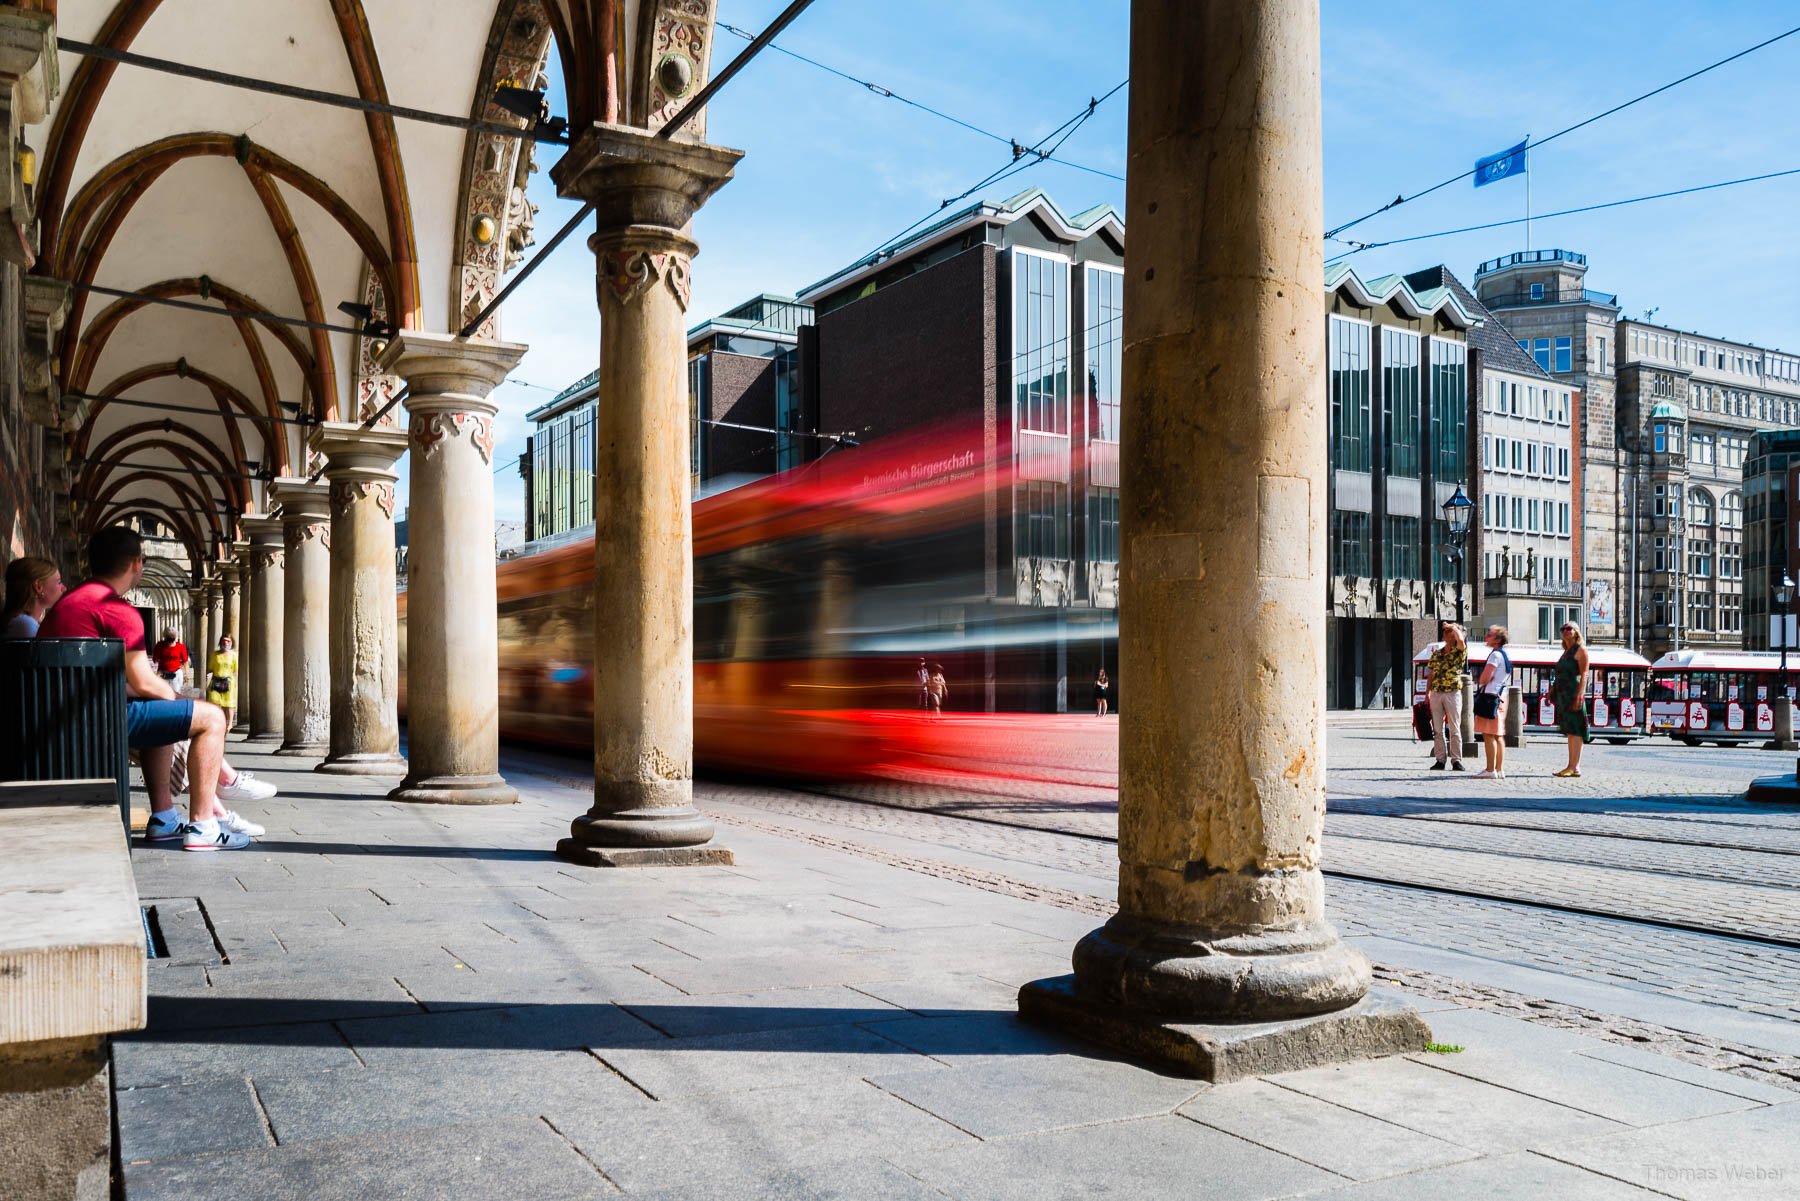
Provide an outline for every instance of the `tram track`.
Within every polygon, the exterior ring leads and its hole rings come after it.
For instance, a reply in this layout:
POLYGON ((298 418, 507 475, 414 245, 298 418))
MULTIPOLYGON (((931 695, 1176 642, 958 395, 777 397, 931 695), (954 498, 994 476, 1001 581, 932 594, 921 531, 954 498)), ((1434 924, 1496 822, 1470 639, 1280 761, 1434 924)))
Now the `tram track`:
MULTIPOLYGON (((1380 886, 1526 908, 1542 912, 1621 922, 1641 927, 1671 931, 1791 951, 1800 951, 1800 937, 1786 937, 1778 934, 1713 925, 1600 906, 1577 904, 1515 893, 1505 893, 1327 867, 1321 873, 1327 877, 1380 886)), ((844 802, 960 820, 979 824, 1061 836, 1098 844, 1117 845, 1118 837, 1008 819, 998 816, 970 812, 967 807, 948 805, 912 805, 874 799, 815 785, 788 784, 788 790, 844 802)), ((1711 877, 1685 877, 1652 868, 1623 870, 1710 883, 1711 877)), ((1542 862, 1566 862, 1575 867, 1588 866, 1578 861, 1538 860, 1542 862)), ((1395 845, 1427 846, 1432 844, 1407 843, 1395 845)))

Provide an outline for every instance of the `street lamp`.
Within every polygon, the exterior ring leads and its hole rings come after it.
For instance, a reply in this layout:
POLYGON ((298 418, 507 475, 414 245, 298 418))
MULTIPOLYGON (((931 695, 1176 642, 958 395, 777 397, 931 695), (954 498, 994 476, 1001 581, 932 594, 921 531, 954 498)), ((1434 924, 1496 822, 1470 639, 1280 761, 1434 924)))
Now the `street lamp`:
POLYGON ((1459 481, 1454 494, 1441 505, 1456 563, 1457 620, 1459 625, 1464 623, 1464 578, 1463 551, 1469 532, 1474 507, 1472 502, 1464 493, 1462 485, 1459 481))
POLYGON ((1795 585, 1790 576, 1784 571, 1781 583, 1775 587, 1774 594, 1781 645, 1780 688, 1781 694, 1785 696, 1788 691, 1788 668, 1787 664, 1788 638, 1787 616, 1794 597, 1795 585))

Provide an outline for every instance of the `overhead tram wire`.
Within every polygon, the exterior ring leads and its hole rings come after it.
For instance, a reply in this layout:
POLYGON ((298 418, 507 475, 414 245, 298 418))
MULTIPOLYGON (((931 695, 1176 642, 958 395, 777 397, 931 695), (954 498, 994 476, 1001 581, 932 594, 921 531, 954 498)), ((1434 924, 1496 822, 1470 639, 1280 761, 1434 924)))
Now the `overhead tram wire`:
POLYGON ((259 93, 396 118, 536 142, 567 144, 567 135, 538 124, 524 128, 460 116, 439 113, 211 69, 58 36, 58 49, 74 54, 259 93))
MULTIPOLYGON (((771 41, 811 4, 813 0, 793 0, 786 9, 737 56, 718 73, 654 135, 657 139, 669 139, 701 110, 707 102, 771 41)), ((549 257, 560 244, 592 212, 594 201, 585 201, 577 212, 525 266, 519 270, 499 293, 459 330, 459 336, 468 337, 486 321, 489 315, 549 257)), ((375 419, 393 407, 391 402, 375 419)))
POLYGON ((272 322, 293 327, 359 336, 371 334, 369 329, 285 316, 266 311, 235 309, 227 306, 105 286, 92 283, 44 276, 49 282, 64 284, 77 290, 211 315, 255 321, 272 322))
POLYGON ((240 420, 256 423, 271 423, 309 427, 319 423, 315 420, 303 417, 296 418, 250 413, 234 410, 222 412, 188 406, 172 405, 94 393, 78 390, 68 390, 62 394, 78 399, 189 415, 196 418, 214 418, 240 420))
POLYGON ((1130 83, 1128 77, 1101 96, 1090 100, 1087 106, 1030 147, 1025 148, 1007 163, 956 196, 942 200, 937 208, 886 240, 868 254, 857 260, 857 267, 874 262, 886 250, 953 204, 992 184, 1043 162, 1096 112, 1098 107, 1130 83), (1044 155, 1039 154, 1045 144, 1053 138, 1058 139, 1044 155))
MULTIPOLYGON (((1529 143, 1529 149, 1534 149, 1696 78, 1800 32, 1799 25, 1729 56, 1578 122, 1537 141, 1529 143)), ((1412 195, 1399 195, 1393 201, 1328 231, 1324 236, 1332 238, 1371 218, 1432 193, 1475 174, 1479 167, 1470 169, 1412 195)))
MULTIPOLYGON (((892 99, 1002 144, 1020 148, 1019 142, 927 105, 910 99, 874 82, 863 79, 778 45, 772 44, 768 48, 862 87, 880 97, 892 99)), ((1125 176, 1044 154, 1041 158, 1081 171, 1123 182, 1125 176)), ((717 27, 748 40, 753 36, 749 32, 722 22, 717 27)))
MULTIPOLYGON (((1800 175, 1800 168, 1786 170, 1624 199, 1588 205, 1549 213, 1533 214, 1530 220, 1536 221, 1601 210, 1791 176, 1800 175)), ((1527 219, 1521 217, 1429 233, 1373 242, 1355 242, 1352 249, 1327 260, 1327 265, 1341 261, 1367 250, 1521 224, 1527 219)))

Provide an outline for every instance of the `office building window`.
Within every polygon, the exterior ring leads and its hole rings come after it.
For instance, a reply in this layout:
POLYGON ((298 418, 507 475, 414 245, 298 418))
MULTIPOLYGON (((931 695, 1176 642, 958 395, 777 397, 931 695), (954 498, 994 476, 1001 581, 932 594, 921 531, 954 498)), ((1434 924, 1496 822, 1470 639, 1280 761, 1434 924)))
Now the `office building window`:
POLYGON ((1511 529, 1520 530, 1524 529, 1523 516, 1523 498, 1514 496, 1511 500, 1511 529))
POLYGON ((1384 553, 1385 578, 1400 580, 1421 579, 1419 549, 1420 521, 1417 517, 1388 515, 1384 521, 1384 553))
POLYGON ((1015 520, 1016 556, 1037 559, 1068 559, 1067 485, 1034 481, 1018 485, 1015 490, 1017 511, 1015 520))
POLYGON ((1523 472, 1523 444, 1521 440, 1511 440, 1511 449, 1512 471, 1517 472, 1523 472))
POLYGON ((1067 263, 1041 255, 1015 250, 1013 254, 1014 327, 1013 336, 1014 419, 1017 430, 1066 435, 1069 431, 1069 314, 1068 310, 1069 270, 1067 263))
POLYGON ((1558 455, 1558 478, 1562 480, 1570 480, 1570 451, 1566 448, 1559 448, 1558 455))
POLYGON ((1537 443, 1532 443, 1527 446, 1527 473, 1536 476, 1538 472, 1538 457, 1539 447, 1537 443))
POLYGON ((806 460, 807 439, 796 435, 804 433, 800 405, 799 353, 796 348, 780 354, 774 359, 777 439, 777 471, 787 471, 796 467, 806 460))
POLYGON ((1329 321, 1330 407, 1332 464, 1335 469, 1363 472, 1371 471, 1370 438, 1370 326, 1333 315, 1329 321))
POLYGON ((1572 369, 1572 340, 1568 337, 1557 337, 1555 341, 1555 372, 1566 373, 1572 369))
POLYGON ((1436 480, 1445 483, 1463 481, 1466 476, 1467 423, 1468 419, 1467 386, 1467 348, 1461 343, 1432 339, 1430 352, 1433 375, 1430 393, 1433 461, 1433 474, 1436 480))
POLYGON ((1536 532, 1539 527, 1539 502, 1536 498, 1528 500, 1527 506, 1527 529, 1532 532, 1536 532))
POLYGON ((690 461, 691 489, 697 492, 703 475, 704 463, 701 415, 710 411, 710 386, 709 355, 701 354, 688 360, 688 373, 690 420, 690 461))
POLYGON ((1600 336, 1597 340, 1597 372, 1604 375, 1607 371, 1607 339, 1600 336))
POLYGON ((1338 576, 1365 577, 1370 575, 1369 561, 1370 537, 1369 514, 1335 509, 1331 514, 1332 534, 1332 572, 1338 576))
POLYGON ((1570 532, 1570 502, 1559 502, 1559 533, 1567 536, 1570 532))
POLYGON ((1711 594, 1703 591, 1690 591, 1689 596, 1687 616, 1689 628, 1697 631, 1710 632, 1714 631, 1714 613, 1711 594))
POLYGON ((1544 285, 1541 283, 1534 283, 1530 285, 1530 298, 1533 300, 1542 300, 1544 297, 1544 285))
POLYGON ((1087 386, 1091 409, 1088 427, 1089 438, 1117 442, 1119 435, 1120 381, 1122 355, 1122 315, 1123 273, 1090 264, 1085 270, 1084 293, 1087 386))
POLYGON ((1093 487, 1088 489, 1088 558, 1097 562, 1117 562, 1119 558, 1119 490, 1115 488, 1093 487))
POLYGON ((1743 525, 1743 500, 1741 492, 1733 491, 1725 494, 1720 505, 1719 522, 1722 527, 1728 529, 1741 529, 1743 525))
POLYGON ((1418 336, 1402 329, 1383 328, 1383 356, 1385 453, 1385 469, 1390 476, 1416 478, 1420 476, 1420 349, 1418 336))
POLYGON ((1742 624, 1741 607, 1741 597, 1733 595, 1720 595, 1719 600, 1719 634, 1734 634, 1741 633, 1742 624))
POLYGON ((1689 455, 1691 462, 1697 465, 1713 465, 1715 457, 1715 449, 1714 436, 1709 433, 1694 432, 1689 439, 1689 455))
POLYGON ((1551 340, 1547 338, 1539 338, 1533 340, 1532 353, 1534 358, 1540 367, 1546 371, 1551 369, 1551 340))

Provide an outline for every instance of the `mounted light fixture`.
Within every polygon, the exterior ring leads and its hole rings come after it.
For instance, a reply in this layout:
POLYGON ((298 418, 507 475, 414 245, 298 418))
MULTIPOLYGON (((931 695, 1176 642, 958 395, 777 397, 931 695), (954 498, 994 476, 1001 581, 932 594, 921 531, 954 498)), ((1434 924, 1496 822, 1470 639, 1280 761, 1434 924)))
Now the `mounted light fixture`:
POLYGON ((344 301, 337 305, 337 310, 362 322, 361 333, 365 336, 380 338, 391 337, 396 330, 392 324, 376 316, 371 305, 362 302, 344 301))
POLYGON ((532 124, 534 133, 561 140, 568 125, 564 118, 550 117, 544 91, 524 88, 513 83, 503 81, 495 87, 491 101, 501 109, 532 124))

